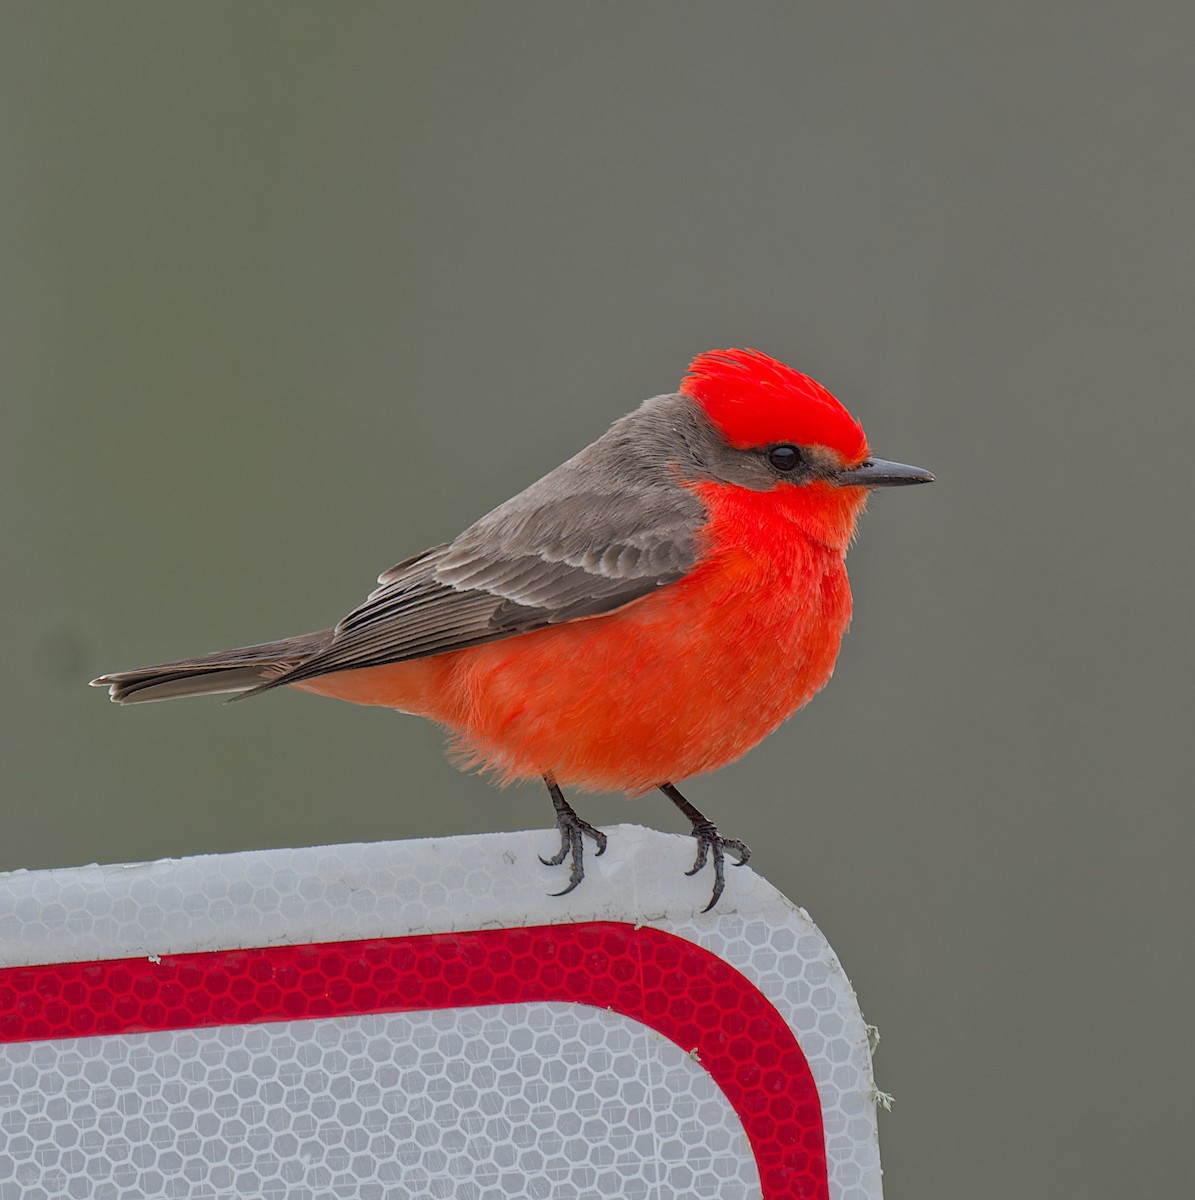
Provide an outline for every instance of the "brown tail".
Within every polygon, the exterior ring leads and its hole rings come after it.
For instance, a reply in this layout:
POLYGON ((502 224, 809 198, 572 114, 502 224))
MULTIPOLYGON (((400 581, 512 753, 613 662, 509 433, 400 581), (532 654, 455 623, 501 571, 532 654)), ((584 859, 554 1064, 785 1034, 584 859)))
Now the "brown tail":
POLYGON ((93 686, 109 687, 111 700, 121 704, 154 701, 206 694, 246 691, 287 671, 319 651, 330 641, 333 631, 329 629, 320 632, 102 676, 90 682, 93 686))

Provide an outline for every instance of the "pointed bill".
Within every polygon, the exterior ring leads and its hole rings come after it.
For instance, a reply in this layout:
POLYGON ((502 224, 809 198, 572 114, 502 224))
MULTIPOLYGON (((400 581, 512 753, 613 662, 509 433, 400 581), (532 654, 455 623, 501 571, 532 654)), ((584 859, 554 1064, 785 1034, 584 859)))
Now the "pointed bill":
POLYGON ((931 472, 915 466, 869 457, 857 466, 840 472, 834 480, 840 486, 885 487, 932 482, 936 479, 931 472))

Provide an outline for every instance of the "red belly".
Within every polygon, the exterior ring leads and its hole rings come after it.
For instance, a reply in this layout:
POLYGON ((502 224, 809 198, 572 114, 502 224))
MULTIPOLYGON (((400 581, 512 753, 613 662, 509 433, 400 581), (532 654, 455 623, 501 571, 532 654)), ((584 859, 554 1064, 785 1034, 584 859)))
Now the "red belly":
POLYGON ((720 767, 753 747, 828 681, 850 616, 850 593, 841 553, 792 535, 768 553, 737 548, 708 560, 689 577, 617 612, 430 658, 325 676, 294 685, 310 692, 417 713, 452 730, 451 751, 465 767, 491 771, 502 783, 552 773, 563 786, 634 793, 720 767))

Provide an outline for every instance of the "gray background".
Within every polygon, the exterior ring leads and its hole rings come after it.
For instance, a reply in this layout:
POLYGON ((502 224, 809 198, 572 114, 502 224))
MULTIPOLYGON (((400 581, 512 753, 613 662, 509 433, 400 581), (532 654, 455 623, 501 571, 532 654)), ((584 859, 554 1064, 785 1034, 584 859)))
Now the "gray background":
MULTIPOLYGON (((121 711, 81 684, 97 672, 320 627, 357 603, 382 567, 448 536, 584 444, 645 395, 673 389, 694 352, 753 344, 818 376, 862 417, 877 452, 936 470, 936 486, 876 495, 851 558, 857 616, 830 689, 745 761, 691 784, 693 801, 756 847, 756 865, 822 923, 884 1036, 877 1078, 898 1100, 881 1129, 889 1198, 1174 1195, 1190 1192, 1191 826, 1186 740, 1190 734, 1192 539, 1187 511, 1192 434, 1192 7, 1100 4, 6 4, 0 12, 0 265, 2 417, 4 867, 59 865, 265 846, 547 826, 547 803, 536 787, 499 794, 441 761, 438 731, 414 719, 289 693, 226 709, 213 700, 121 711)), ((682 828, 664 800, 596 798, 586 815, 682 828)))

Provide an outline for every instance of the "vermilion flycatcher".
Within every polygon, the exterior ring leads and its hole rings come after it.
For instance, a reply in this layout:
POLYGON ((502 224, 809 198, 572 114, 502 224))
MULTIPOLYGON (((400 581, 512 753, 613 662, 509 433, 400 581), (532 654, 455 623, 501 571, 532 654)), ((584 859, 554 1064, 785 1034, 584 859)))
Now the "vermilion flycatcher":
POLYGON ((451 730, 451 746, 465 767, 487 769, 504 782, 542 776, 552 797, 562 844, 547 865, 572 864, 566 894, 583 879, 583 834, 605 851, 606 836, 578 817, 561 787, 641 793, 658 786, 690 821, 699 848, 691 875, 712 858, 715 877, 710 909, 722 893, 725 851, 745 864, 750 852, 744 842, 725 838, 670 782, 735 761, 805 703, 828 681, 852 610, 844 557, 870 489, 933 481, 919 468, 873 458, 859 422, 818 382, 756 351, 738 349, 705 353, 694 361, 678 392, 649 399, 590 446, 447 542, 384 571, 365 602, 329 630, 100 677, 115 702, 131 703, 219 692, 257 693, 282 686, 422 715, 451 730))

